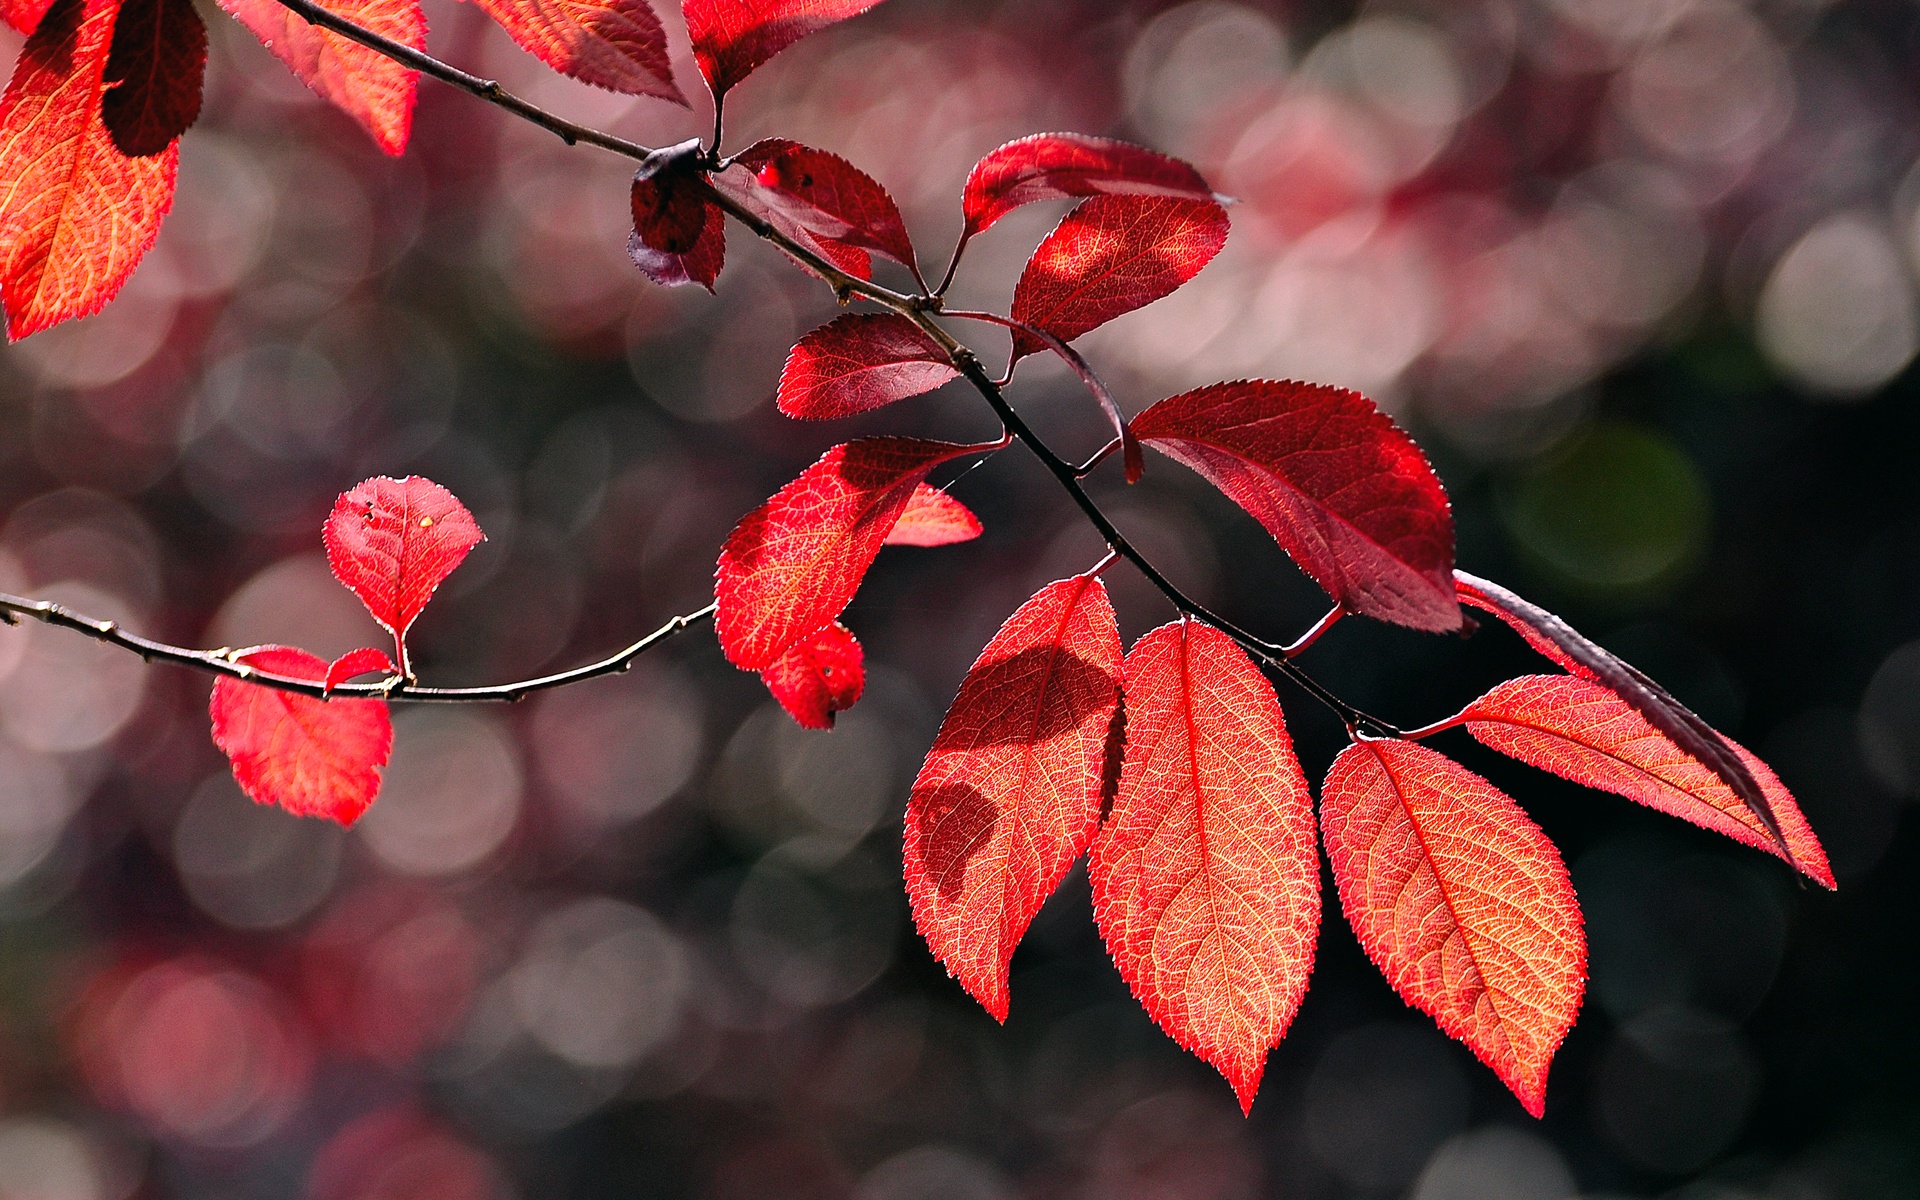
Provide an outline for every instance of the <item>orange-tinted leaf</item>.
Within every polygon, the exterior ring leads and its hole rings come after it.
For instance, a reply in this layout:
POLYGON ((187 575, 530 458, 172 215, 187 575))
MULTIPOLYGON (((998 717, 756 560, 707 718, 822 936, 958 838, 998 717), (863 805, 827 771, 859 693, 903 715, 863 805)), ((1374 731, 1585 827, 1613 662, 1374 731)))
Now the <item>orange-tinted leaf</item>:
POLYGON ((778 385, 777 406, 788 416, 800 419, 828 419, 849 416, 932 390, 959 375, 939 346, 911 320, 898 314, 846 314, 806 335, 791 351, 778 385))
POLYGON ((386 653, 376 648, 367 647, 347 652, 333 661, 328 667, 323 683, 325 688, 329 691, 341 684, 358 676, 376 672, 389 677, 398 676, 398 670, 386 653))
POLYGON ((1005 144, 982 158, 970 171, 963 193, 966 237, 985 230, 1012 209, 1036 201, 1102 195, 1160 196, 1209 201, 1216 196, 1198 172, 1187 163, 1125 142, 1075 133, 1050 133, 1030 136, 1005 144))
MULTIPOLYGON (((1224 247, 1230 226, 1224 209, 1210 200, 1100 196, 1083 202, 1039 245, 1026 266, 1014 292, 1011 317, 1041 329, 1065 342, 1167 295, 1195 276, 1224 247)), ((1045 344, 1023 331, 1014 330, 1014 360, 1045 349, 1045 344)))
MULTIPOLYGON (((241 22, 312 90, 358 122, 387 154, 401 154, 409 141, 418 74, 373 50, 309 23, 274 0, 217 0, 222 8, 241 22)), ((425 51, 427 26, 417 0, 316 0, 325 9, 406 46, 425 51)))
POLYGON ((915 265, 913 249, 897 204, 879 183, 839 156, 785 139, 771 138, 756 143, 735 156, 735 168, 714 177, 714 183, 785 230, 824 252, 844 256, 845 248, 877 252, 911 268, 915 265))
POLYGON ((1835 885, 1824 851, 1788 790, 1761 760, 1729 741, 1763 790, 1791 852, 1789 857, 1754 813, 1720 777, 1654 727, 1612 689, 1573 676, 1531 676, 1508 681, 1484 694, 1454 719, 1481 742, 1509 756, 1587 786, 1610 791, 1779 856, 1831 890, 1835 885))
POLYGON ((1135 644, 1125 664, 1126 746, 1113 811, 1094 842, 1090 865, 1097 922, 1115 963, 1148 1012, 1175 1040, 1221 1070, 1247 1111, 1257 1092, 1268 1052, 1284 1035, 1308 986, 1320 916, 1318 865, 1311 800, 1272 686, 1242 650, 1217 629, 1181 620, 1152 631, 1135 644))
POLYGON ((873 8, 880 0, 682 0, 683 11, 690 31, 696 61, 715 96, 721 96, 779 52, 805 36, 873 8))
POLYGON ((759 673, 771 693, 800 726, 821 731, 832 727, 835 713, 851 707, 859 699, 864 687, 864 656, 859 642, 850 631, 836 621, 810 640, 795 645, 759 673))
POLYGON ((812 637, 835 620, 848 603, 920 483, 936 465, 975 447, 909 438, 879 437, 839 445, 739 522, 722 548, 716 577, 716 629, 727 658, 741 669, 763 671, 794 645, 812 637))
MULTIPOLYGON (((231 760, 236 781, 257 803, 278 804, 293 814, 323 816, 349 826, 372 804, 391 751, 392 725, 383 701, 339 699, 324 701, 222 677, 214 685, 210 701, 213 741, 231 760)), ((328 673, 328 663, 302 649, 269 645, 238 653, 235 660, 262 672, 320 683, 328 673)))
POLYGON ((1258 520, 1301 567, 1349 611, 1427 631, 1452 631, 1462 624, 1451 575, 1455 534, 1447 495, 1418 446, 1367 398, 1353 391, 1314 384, 1257 380, 1214 385, 1165 399, 1137 416, 1131 426, 1139 439, 1197 471, 1258 520))
POLYGON ((971 667, 913 786, 906 814, 904 859, 907 888, 918 928, 937 957, 988 1011, 1004 1022, 1008 1008, 1008 968, 1013 951, 1043 904, 1093 838, 1099 820, 1109 733, 1119 701, 1121 649, 1115 618, 1102 583, 1091 575, 1048 584, 1009 618, 971 667))
POLYGON ((647 0, 474 0, 523 48, 555 70, 592 85, 620 93, 653 96, 686 106, 687 101, 673 80, 664 28, 647 0))
POLYGON ((1584 991, 1586 954, 1582 919, 1564 863, 1547 837, 1510 798, 1476 775, 1426 747, 1402 740, 1368 740, 1351 745, 1335 759, 1322 791, 1321 811, 1326 847, 1345 912, 1364 949, 1400 995, 1466 1044, 1497 1073, 1533 1116, 1542 1115, 1551 1058, 1573 1022, 1584 991))
POLYGON ((125 0, 114 26, 104 80, 109 85, 102 102, 102 118, 116 146, 130 158, 161 154, 194 122, 200 110, 207 53, 207 30, 190 0, 125 0))
POLYGON ((23 49, 0 105, 0 300, 4 300, 10 338, 20 339, 65 320, 93 314, 115 295, 153 242, 173 197, 178 151, 170 145, 157 155, 130 159, 117 149, 100 115, 117 0, 59 0, 45 15, 23 49))
POLYGON ((338 497, 322 533, 329 563, 335 577, 362 599, 372 616, 401 640, 442 581, 484 537, 470 513, 449 490, 419 475, 396 480, 385 476, 368 479, 338 497))
POLYGON ((673 171, 648 175, 644 170, 634 178, 630 198, 634 227, 628 247, 631 260, 653 281, 664 286, 696 284, 712 291, 724 263, 726 241, 723 211, 683 177, 673 171))
POLYGON ((916 487, 902 515, 884 540, 884 544, 929 547, 960 543, 977 537, 984 531, 980 521, 966 506, 943 491, 922 483, 916 487))

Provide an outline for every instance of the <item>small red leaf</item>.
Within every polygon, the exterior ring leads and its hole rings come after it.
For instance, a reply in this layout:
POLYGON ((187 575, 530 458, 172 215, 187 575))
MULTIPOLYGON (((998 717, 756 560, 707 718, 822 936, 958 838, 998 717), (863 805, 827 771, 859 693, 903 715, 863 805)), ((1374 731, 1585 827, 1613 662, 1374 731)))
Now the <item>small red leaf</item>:
POLYGON ((1296 382, 1243 381, 1210 386, 1165 399, 1137 416, 1131 425, 1139 439, 1198 472, 1257 519, 1301 568, 1350 611, 1428 631, 1452 631, 1462 625, 1451 573, 1454 550, 1453 522, 1446 493, 1417 445, 1366 397, 1345 389, 1296 382))
POLYGON ((1215 194, 1196 170, 1185 162, 1124 142, 1074 133, 1047 133, 1019 139, 990 152, 971 169, 964 190, 965 238, 984 230, 1014 208, 1037 201, 1101 195, 1163 196, 1197 200, 1215 200, 1215 194))
POLYGON ((475 0, 520 46, 557 71, 587 83, 619 93, 653 96, 686 106, 688 102, 674 82, 664 27, 646 0, 475 0))
POLYGON ((102 119, 117 148, 130 158, 161 154, 193 123, 200 111, 207 52, 207 29, 189 0, 125 0, 115 24, 103 79, 109 85, 102 102, 102 119))
POLYGON ((884 541, 885 545, 932 547, 968 541, 980 536, 984 529, 978 518, 966 506, 943 491, 923 483, 916 487, 899 519, 884 541))
POLYGON ((712 292, 724 262, 726 241, 723 211, 678 173, 665 172, 651 176, 636 174, 630 198, 634 227, 628 246, 631 259, 653 282, 666 286, 697 284, 712 292))
MULTIPOLYGON (((351 826, 374 800, 392 745, 392 725, 383 701, 340 699, 325 701, 223 677, 214 684, 209 705, 214 743, 230 758, 237 782, 256 802, 279 805, 295 815, 326 817, 351 826)), ((240 652, 234 660, 267 673, 320 683, 329 671, 326 662, 305 650, 271 645, 240 652)))
POLYGON ((906 882, 917 926, 933 952, 988 1011, 1004 1022, 1008 1008, 1008 968, 1013 951, 1043 904, 1093 838, 1099 821, 1110 726, 1118 706, 1121 647, 1112 608, 1098 578, 1082 576, 1047 585, 1009 618, 969 670, 913 786, 906 814, 904 859, 906 882))
POLYGON ((1569 676, 1531 676, 1508 681, 1487 692, 1456 717, 1476 739, 1506 755, 1587 786, 1610 791, 1784 858, 1828 889, 1836 887, 1824 851, 1788 790, 1760 759, 1729 741, 1765 793, 1792 855, 1785 852, 1754 813, 1719 776, 1664 735, 1615 692, 1600 684, 1569 676))
POLYGON ((1128 655, 1125 667, 1126 746, 1113 811, 1094 843, 1090 865, 1097 922, 1114 961, 1151 1016, 1177 1041, 1222 1071, 1247 1111, 1256 1095, 1268 1052, 1282 1038, 1306 991, 1320 918, 1318 865, 1311 799, 1271 684, 1241 649, 1220 631, 1184 619, 1144 635, 1128 655))
POLYGON ((777 394, 779 411, 798 419, 832 419, 866 412, 938 387, 959 375, 937 343, 909 319, 897 314, 847 314, 808 333, 792 350, 782 373, 777 394))
POLYGON ((877 252, 914 269, 914 252, 901 215, 893 199, 879 183, 841 157, 785 139, 771 138, 756 143, 735 156, 735 168, 713 176, 714 185, 824 253, 830 250, 844 257, 843 248, 877 252))
POLYGON ((406 671, 405 634, 440 584, 484 537, 470 513, 449 490, 419 475, 396 480, 385 476, 368 479, 339 496, 322 532, 328 559, 334 577, 358 595, 375 619, 395 634, 400 650, 402 672, 406 671))
MULTIPOLYGON (((243 24, 312 90, 358 122, 387 154, 399 155, 408 143, 419 75, 375 50, 309 23, 274 0, 217 0, 221 7, 243 24)), ((415 50, 426 50, 427 23, 416 0, 317 0, 322 8, 415 50)))
MULTIPOLYGON (((1106 322, 1170 294, 1204 268, 1225 244, 1230 226, 1224 209, 1210 200, 1099 196, 1084 202, 1059 224, 1033 253, 1017 285, 1011 311, 1012 319, 1033 325, 1067 343, 1106 322)), ((1014 361, 1047 348, 1044 343, 1021 330, 1013 331, 1014 361)))
POLYGON ((1582 919, 1566 868, 1553 844, 1510 798, 1473 773, 1424 746, 1397 739, 1359 741, 1337 756, 1322 790, 1321 811, 1326 847, 1346 915, 1366 952, 1400 995, 1474 1050, 1537 1118, 1543 1112, 1548 1071, 1554 1053, 1574 1020, 1584 991, 1586 956, 1582 919))
POLYGON ((771 693, 800 726, 825 731, 833 726, 835 713, 854 706, 864 688, 864 656, 859 642, 850 631, 836 621, 810 640, 793 646, 759 673, 771 693))
POLYGON ((323 685, 328 692, 341 684, 360 675, 377 672, 389 677, 397 676, 400 672, 385 652, 375 648, 367 647, 347 652, 328 665, 323 685))
POLYGON ((739 522, 722 548, 716 574, 716 629, 727 658, 741 669, 760 671, 774 663, 785 651, 830 625, 851 600, 865 574, 920 483, 937 464, 977 447, 907 438, 879 437, 839 445, 739 522))
POLYGON ((696 62, 716 97, 720 97, 764 63, 801 38, 873 8, 880 0, 682 0, 683 11, 690 30, 696 62))
POLYGON ((129 158, 116 147, 100 115, 117 0, 58 0, 47 12, 23 48, 0 104, 0 299, 5 303, 9 338, 20 339, 61 322, 95 313, 117 292, 154 241, 173 197, 178 151, 172 144, 151 157, 129 158))

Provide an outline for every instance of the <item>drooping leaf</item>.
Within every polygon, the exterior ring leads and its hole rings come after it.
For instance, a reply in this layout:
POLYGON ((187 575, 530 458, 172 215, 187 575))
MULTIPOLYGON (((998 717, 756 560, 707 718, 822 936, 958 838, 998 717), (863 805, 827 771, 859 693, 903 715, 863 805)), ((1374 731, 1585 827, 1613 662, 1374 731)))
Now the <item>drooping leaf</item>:
POLYGON ((37 28, 40 21, 51 4, 53 0, 0 0, 0 21, 23 35, 31 35, 37 28))
POLYGON ((783 370, 777 394, 777 407, 786 415, 799 419, 830 419, 854 415, 933 390, 959 375, 937 343, 909 319, 894 313, 845 315, 810 332, 794 347, 783 370))
POLYGON ((154 240, 173 198, 178 152, 171 144, 156 155, 130 159, 116 148, 100 115, 117 0, 58 0, 45 14, 23 48, 0 105, 0 300, 4 301, 10 339, 21 339, 57 323, 96 312, 117 293, 154 240))
POLYGON ((943 491, 922 483, 916 487, 898 521, 886 537, 883 544, 928 547, 947 545, 971 540, 983 533, 983 527, 977 516, 963 504, 943 491))
MULTIPOLYGON (((418 74, 373 50, 309 23, 274 0, 218 0, 221 7, 244 25, 312 90, 359 123, 388 155, 400 155, 409 141, 418 74)), ((417 0, 317 0, 326 10, 415 50, 426 50, 427 24, 417 0)))
POLYGON ((1447 495, 1418 446, 1367 398, 1353 391, 1316 384, 1254 380, 1213 385, 1166 399, 1137 416, 1131 426, 1139 439, 1198 472, 1257 519, 1304 571, 1350 611, 1423 630, 1444 632, 1458 629, 1462 622, 1453 587, 1454 530, 1447 495))
POLYGON ((1422 745, 1397 739, 1358 741, 1336 757, 1322 790, 1321 813, 1326 846, 1345 913, 1364 949, 1400 995, 1462 1041, 1499 1076, 1533 1116, 1542 1115, 1550 1060, 1574 1020, 1584 991, 1586 954, 1582 919, 1566 868, 1553 844, 1513 801, 1488 782, 1422 745))
POLYGON ((690 31, 696 61, 716 98, 721 96, 778 53, 803 37, 873 8, 880 0, 682 0, 683 11, 690 31))
POLYGON ((907 887, 917 926, 933 952, 988 1011, 1004 1022, 1008 1008, 1008 968, 1013 951, 1043 904, 1093 838, 1099 821, 1109 733, 1119 701, 1121 648, 1114 615, 1102 583, 1091 575, 1048 584, 1009 618, 971 667, 913 786, 906 813, 904 861, 907 887))
POLYGON ((1829 890, 1836 886, 1823 849, 1788 790, 1761 760, 1729 741, 1767 797, 1792 855, 1783 850, 1760 820, 1724 780, 1658 730, 1612 689, 1580 677, 1527 676, 1498 685, 1453 718, 1483 743, 1511 757, 1584 785, 1610 791, 1784 858, 1829 890))
POLYGON ((199 116, 207 51, 207 30, 190 0, 125 0, 115 23, 103 79, 108 86, 102 101, 102 119, 117 148, 130 158, 162 154, 199 116))
POLYGON ((1208 202, 1217 198, 1202 176, 1187 163, 1126 142, 1074 133, 1047 133, 1026 137, 1003 145, 982 158, 970 171, 963 193, 966 238, 984 230, 1013 209, 1037 201, 1101 195, 1161 196, 1208 202))
MULTIPOLYGON (((1204 268, 1227 242, 1229 223, 1224 209, 1210 200, 1100 196, 1083 202, 1056 227, 1033 253, 1016 287, 1010 316, 1068 342, 1106 322, 1170 294, 1204 268)), ((1013 331, 1013 360, 1047 349, 1046 344, 1023 331, 1013 331)))
POLYGON ((375 619, 396 636, 403 671, 406 666, 404 635, 442 582, 484 537, 471 514, 449 490, 418 475, 396 480, 385 476, 368 479, 338 497, 322 531, 328 560, 334 576, 361 599, 375 619))
POLYGON ((1579 633, 1563 620, 1494 582, 1457 570, 1453 573, 1460 599, 1497 616, 1522 635, 1535 650, 1580 677, 1610 688, 1646 719, 1649 724, 1714 773, 1740 798, 1795 867, 1792 844, 1785 838, 1765 792, 1744 759, 1725 738, 1644 673, 1579 633))
POLYGON ((1254 1100, 1269 1050, 1283 1037, 1308 986, 1320 916, 1318 865, 1311 800, 1271 685, 1244 652, 1221 632, 1196 622, 1178 621, 1151 632, 1137 642, 1125 662, 1126 746, 1112 813, 1095 840, 1090 861, 1096 919, 1119 971, 1150 1014, 1175 1040, 1223 1072, 1246 1111, 1254 1100))
POLYGON ((712 292, 725 260, 725 220, 723 211, 682 176, 673 171, 648 175, 644 171, 635 176, 630 197, 634 228, 628 246, 631 259, 651 280, 666 287, 697 284, 712 292))
POLYGON ((723 546, 716 573, 716 630, 728 660, 745 670, 762 671, 792 646, 810 638, 835 620, 848 603, 918 486, 936 465, 977 447, 909 438, 877 437, 838 445, 738 523, 723 546))
POLYGON ((911 268, 915 265, 914 251, 898 207, 882 185, 839 156, 785 139, 771 138, 758 142, 736 155, 734 168, 714 176, 714 185, 818 249, 844 258, 846 249, 877 252, 911 268))
POLYGON ((823 731, 833 726, 835 713, 854 706, 864 689, 864 655, 859 642, 850 631, 836 621, 809 640, 794 645, 759 673, 772 695, 800 726, 823 731))
POLYGON ((647 0, 474 0, 523 48, 555 70, 592 85, 620 93, 652 96, 686 106, 686 99, 673 79, 664 27, 647 0))
MULTIPOLYGON (((214 743, 230 758, 237 783, 258 803, 279 805, 295 815, 323 816, 350 827, 374 800, 392 745, 392 727, 386 704, 377 700, 338 699, 325 701, 223 677, 214 684, 209 705, 214 743)), ((267 645, 236 654, 236 662, 276 675, 321 683, 328 673, 327 662, 298 648, 267 645)))
POLYGON ((330 691, 341 684, 358 676, 376 672, 389 677, 397 676, 400 672, 385 652, 376 648, 364 647, 346 653, 335 659, 328 667, 323 683, 326 690, 330 691))

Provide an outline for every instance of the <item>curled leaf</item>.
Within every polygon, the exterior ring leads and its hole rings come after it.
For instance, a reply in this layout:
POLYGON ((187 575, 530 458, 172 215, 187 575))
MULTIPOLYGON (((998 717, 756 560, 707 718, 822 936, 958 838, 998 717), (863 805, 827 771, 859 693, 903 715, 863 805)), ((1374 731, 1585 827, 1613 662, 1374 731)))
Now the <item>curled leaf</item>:
POLYGON ((922 483, 916 487, 900 517, 885 539, 884 545, 931 547, 970 541, 984 532, 981 522, 966 506, 943 491, 922 483))
MULTIPOLYGON (((325 817, 351 826, 374 800, 392 747, 392 727, 386 704, 377 700, 340 699, 325 701, 223 677, 213 686, 209 706, 214 743, 230 758, 237 783, 256 802, 279 805, 295 815, 325 817)), ((319 683, 329 674, 327 662, 298 648, 268 645, 239 652, 234 661, 264 672, 319 683)))
POLYGON ((1015 208, 1038 201, 1106 195, 1159 196, 1211 202, 1217 198, 1202 176, 1190 164, 1129 143, 1077 133, 1045 133, 1022 138, 1004 145, 984 156, 970 171, 963 191, 964 238, 983 231, 1015 208))
POLYGON ((328 666, 323 683, 324 688, 328 691, 358 676, 376 672, 388 677, 398 676, 399 671, 386 653, 376 648, 366 647, 347 652, 336 659, 328 666))
MULTIPOLYGON (((852 258, 847 251, 874 251, 914 269, 915 255, 900 212, 883 186, 840 156, 785 139, 772 138, 759 141, 734 157, 733 168, 714 176, 714 185, 766 217, 778 227, 835 261, 852 258)), ((865 277, 871 269, 851 272, 865 277)))
POLYGON ((683 11, 690 31, 696 62, 715 96, 720 97, 779 52, 804 37, 874 7, 880 0, 682 0, 683 11))
POLYGON ((677 170, 648 171, 643 168, 634 178, 629 201, 634 225, 628 248, 631 259, 653 282, 666 286, 697 284, 712 292, 724 263, 726 245, 724 212, 677 170))
POLYGON ((862 647, 852 633, 836 621, 810 640, 796 644, 759 673, 772 695, 800 726, 818 731, 832 728, 835 714, 853 706, 864 689, 864 657, 862 647))

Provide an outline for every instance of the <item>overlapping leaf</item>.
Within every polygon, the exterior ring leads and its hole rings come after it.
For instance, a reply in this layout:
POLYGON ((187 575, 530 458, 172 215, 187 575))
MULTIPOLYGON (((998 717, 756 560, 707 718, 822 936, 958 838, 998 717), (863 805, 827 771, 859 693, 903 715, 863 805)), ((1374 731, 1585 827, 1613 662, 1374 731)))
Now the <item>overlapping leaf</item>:
POLYGON ((404 637, 439 585, 485 537, 464 505, 445 488, 418 475, 396 480, 385 476, 368 479, 338 497, 322 533, 333 575, 360 598, 377 621, 395 635, 403 671, 407 668, 404 637))
POLYGON ((653 281, 664 286, 696 284, 712 291, 724 263, 726 243, 724 212, 687 179, 672 170, 650 174, 643 170, 633 180, 630 199, 634 228, 629 241, 629 254, 636 265, 653 281))
MULTIPOLYGON (((392 726, 385 702, 374 700, 321 700, 223 677, 215 683, 209 703, 213 740, 230 759, 237 783, 259 803, 277 804, 294 814, 322 816, 350 826, 374 800, 392 748, 392 726)), ((237 662, 271 674, 319 683, 330 675, 328 663, 303 649, 272 645, 253 648, 236 655, 237 662)))
POLYGON ((880 0, 682 0, 683 10, 690 31, 696 62, 716 97, 721 96, 778 53, 803 37, 873 8, 880 0))
POLYGON ((1345 912, 1364 949, 1403 998, 1435 1019, 1442 1029, 1465 1042, 1505 1082, 1532 1115, 1542 1115, 1551 1058, 1575 1018, 1584 989, 1586 954, 1582 920, 1566 869, 1552 843, 1510 798, 1476 775, 1422 745, 1396 739, 1358 742, 1336 757, 1322 790, 1321 811, 1326 847, 1345 912))
POLYGON ((1253 1102, 1268 1052, 1282 1038, 1306 990, 1321 913, 1312 803, 1272 687, 1239 647, 1211 627, 1183 620, 1148 633, 1132 649, 1125 663, 1126 750, 1113 810, 1094 843, 1089 867, 1099 928, 1124 978, 1155 1020, 1180 1043, 1219 1069, 1234 1088, 1244 1111, 1253 1102))
POLYGON ((23 35, 32 35, 53 0, 0 0, 0 21, 23 35))
POLYGON ((129 157, 163 154, 199 115, 207 53, 207 30, 190 0, 125 0, 115 22, 103 78, 107 88, 102 100, 102 119, 116 147, 129 157))
POLYGON ((1008 969, 1015 948, 1043 904, 1093 837, 1099 821, 1109 737, 1119 699, 1121 648, 1113 611, 1098 578, 1081 576, 1047 585, 1009 618, 969 670, 913 786, 906 813, 904 859, 907 888, 917 926, 933 952, 988 1011, 1004 1022, 1009 1006, 1008 969))
POLYGON ((1105 195, 1161 196, 1200 201, 1217 199, 1203 177, 1189 164, 1129 143, 1077 133, 1045 133, 1004 144, 981 159, 970 172, 963 191, 964 238, 983 231, 1013 209, 1037 201, 1105 195))
POLYGON ((1299 566, 1350 611, 1424 630, 1451 631, 1462 625, 1452 577, 1455 532, 1446 493, 1418 446, 1366 397, 1344 389, 1305 383, 1255 380, 1219 384, 1170 397, 1137 416, 1131 426, 1139 439, 1197 471, 1262 523, 1299 566))
POLYGON ((836 621, 809 640, 794 645, 759 673, 770 692, 799 725, 823 731, 832 727, 835 714, 856 704, 864 688, 864 654, 859 642, 850 631, 836 621))
POLYGON ((620 93, 653 96, 685 106, 688 102, 674 82, 664 28, 647 0, 474 0, 522 47, 554 69, 586 83, 620 93))
POLYGON ((171 143, 155 155, 130 159, 116 147, 100 115, 117 0, 59 0, 45 14, 24 47, 0 104, 0 301, 4 301, 10 338, 20 339, 65 320, 91 315, 113 297, 154 241, 173 197, 178 151, 171 143))
MULTIPOLYGON (((244 25, 313 91, 358 122, 387 154, 402 154, 409 140, 419 75, 376 51, 309 23, 274 0, 217 0, 221 7, 244 25)), ((425 51, 427 23, 416 0, 317 0, 325 9, 403 45, 425 51)))
POLYGON ((771 138, 758 142, 736 155, 732 168, 713 177, 714 186, 764 217, 777 228, 864 279, 872 273, 864 252, 877 252, 913 269, 915 265, 913 249, 898 207, 882 185, 839 156, 785 139, 771 138))
POLYGON ((923 547, 942 546, 971 540, 983 533, 983 527, 977 516, 963 504, 943 491, 923 483, 916 487, 899 519, 885 539, 884 544, 923 547))
POLYGON ((398 676, 398 669, 386 653, 376 648, 367 647, 348 652, 333 661, 328 667, 323 683, 326 690, 330 691, 341 684, 359 676, 376 672, 388 677, 398 676))
POLYGON ((791 351, 779 383, 776 406, 786 415, 800 419, 828 419, 850 416, 933 390, 959 375, 938 344, 908 318, 894 313, 845 315, 808 333, 791 351))

